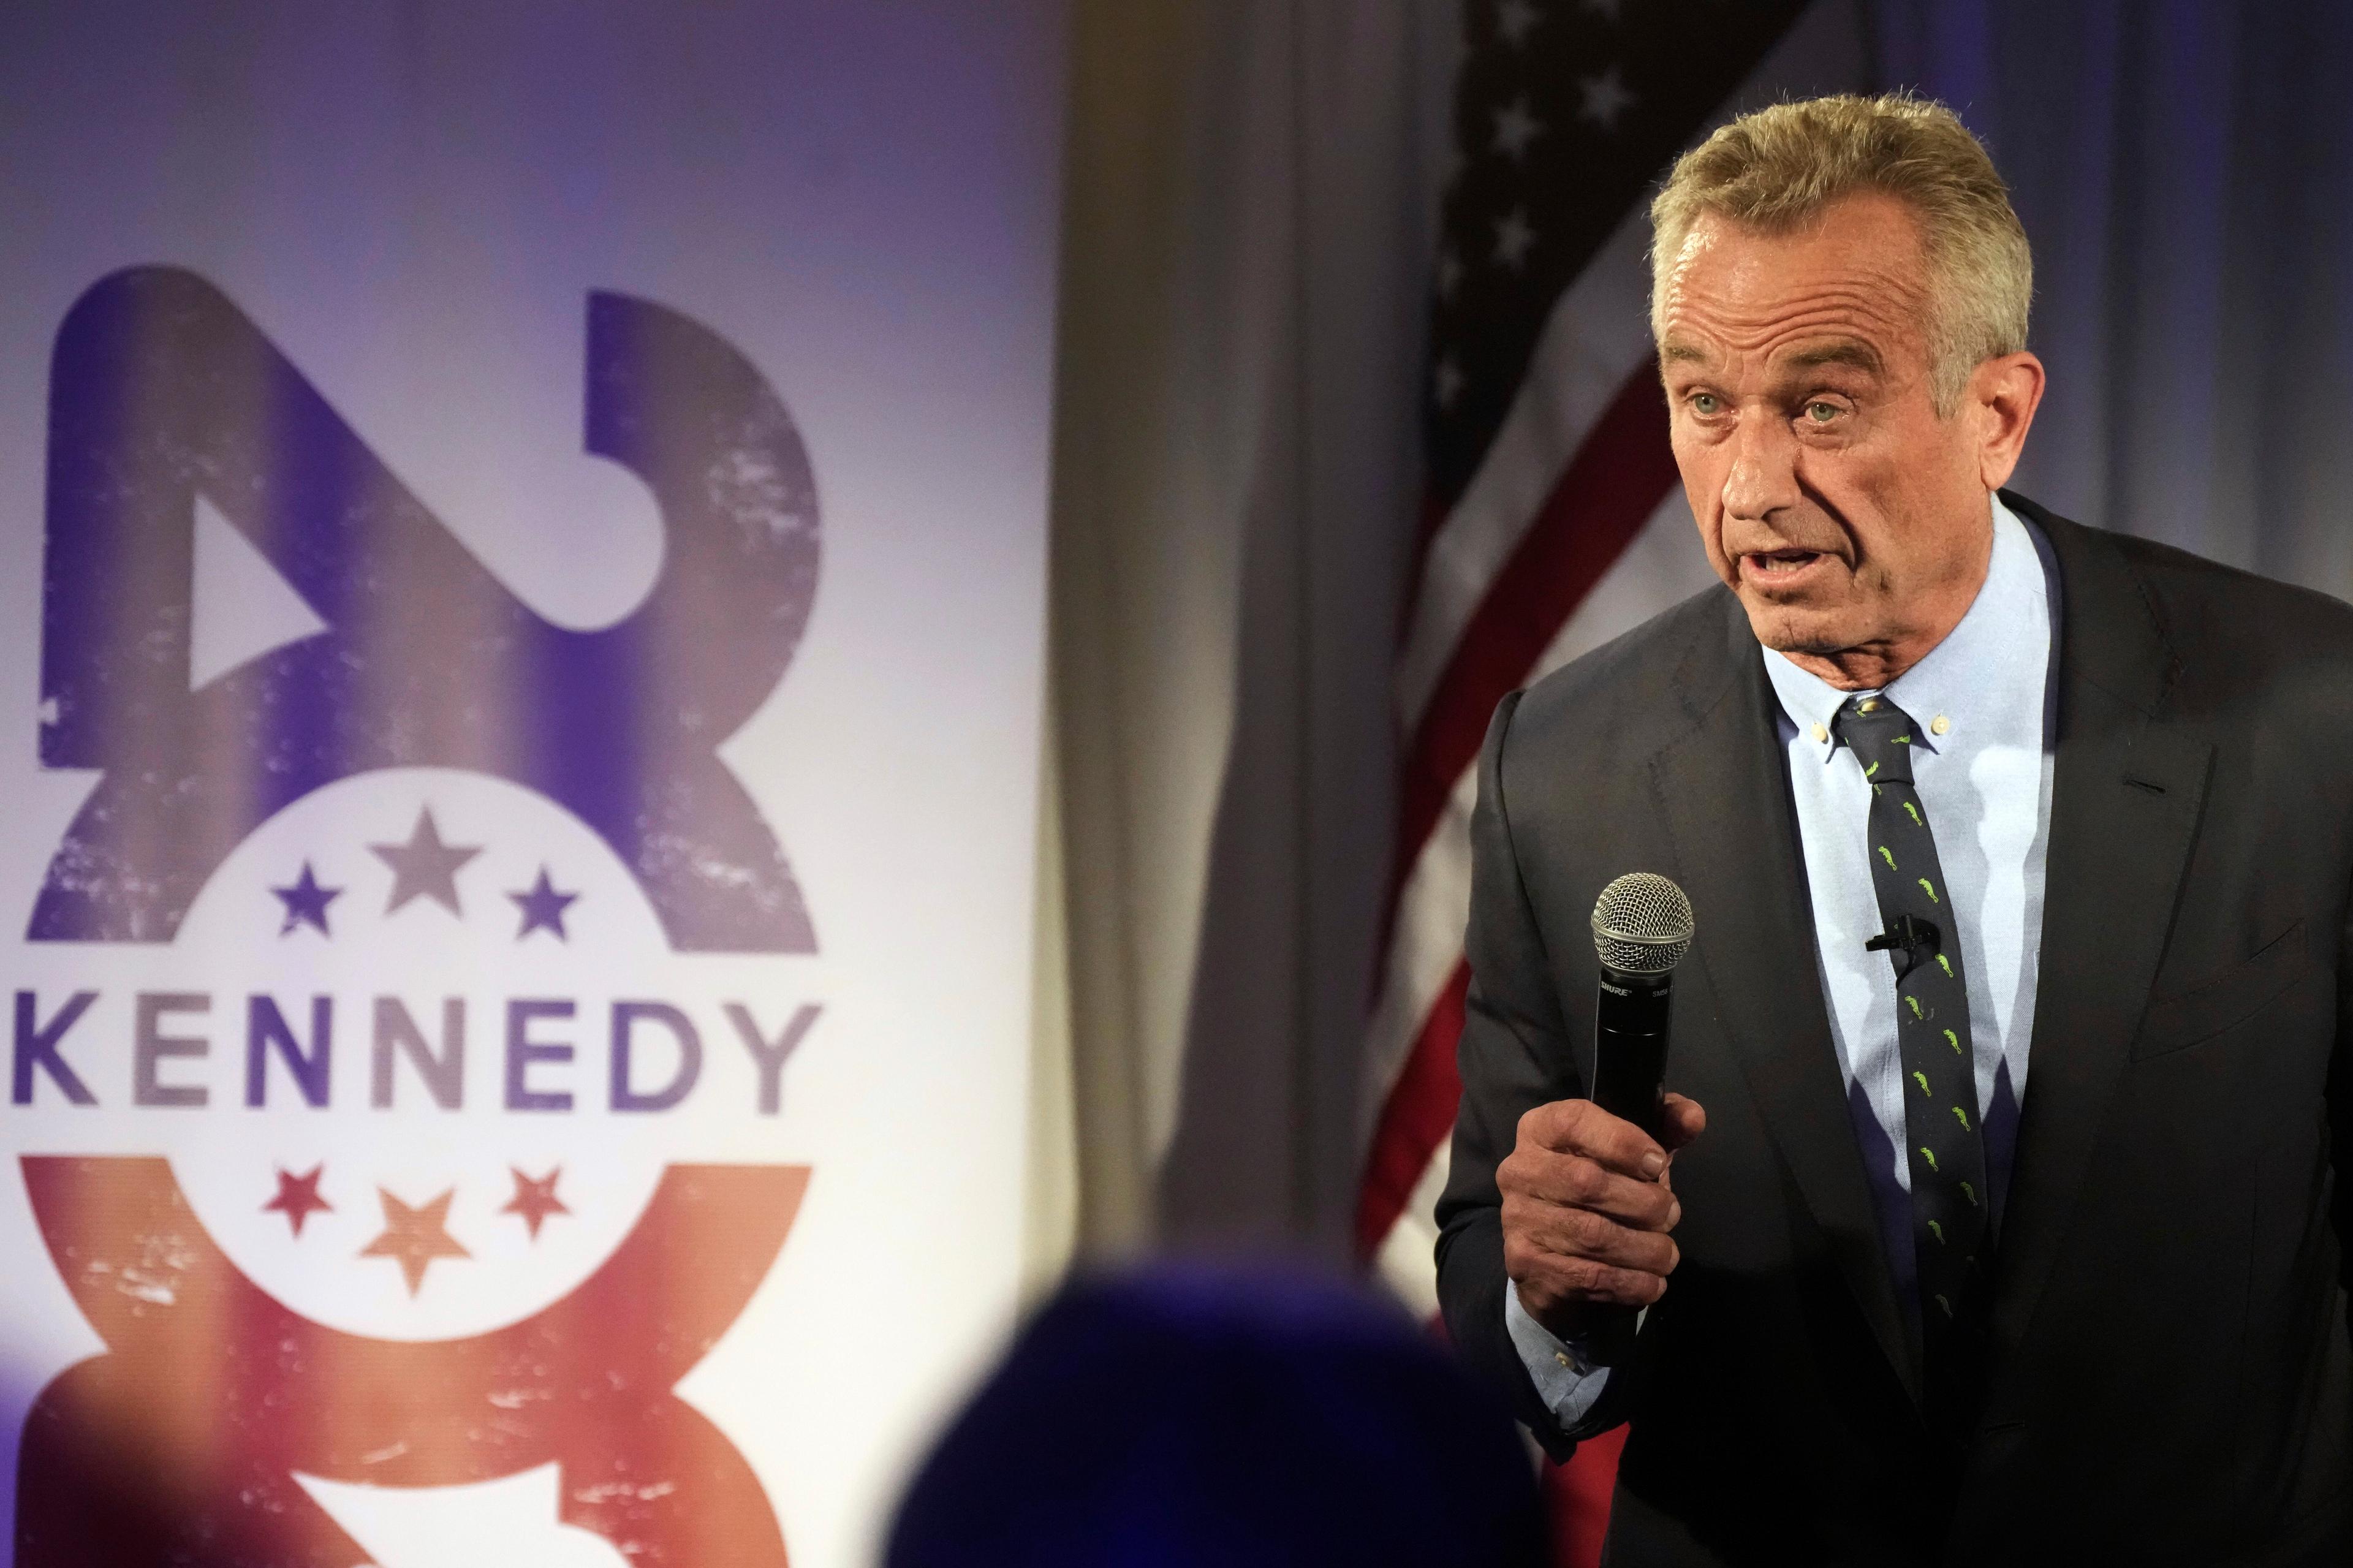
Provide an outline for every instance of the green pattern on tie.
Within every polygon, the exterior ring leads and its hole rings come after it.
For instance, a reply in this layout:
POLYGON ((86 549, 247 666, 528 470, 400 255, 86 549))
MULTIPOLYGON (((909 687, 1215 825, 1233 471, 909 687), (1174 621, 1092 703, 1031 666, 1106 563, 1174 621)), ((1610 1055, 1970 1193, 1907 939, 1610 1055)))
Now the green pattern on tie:
POLYGON ((1884 930, 1933 930, 1935 939, 1889 950, 1898 1000, 1897 1043, 1903 1069, 1923 1092, 1905 1096, 1914 1240, 1931 1408, 1957 1415, 1968 1407, 1980 1363, 1985 1304, 1982 1284, 1990 1237, 1984 1205, 1985 1173, 1966 983, 1955 912, 1941 897, 1942 870, 1932 822, 1915 784, 1915 728, 1909 717, 1883 697, 1851 700, 1841 710, 1833 727, 1839 742, 1852 748, 1873 787, 1869 801, 1870 866, 1884 930), (1889 847, 1900 840, 1906 846, 1901 868, 1889 847))

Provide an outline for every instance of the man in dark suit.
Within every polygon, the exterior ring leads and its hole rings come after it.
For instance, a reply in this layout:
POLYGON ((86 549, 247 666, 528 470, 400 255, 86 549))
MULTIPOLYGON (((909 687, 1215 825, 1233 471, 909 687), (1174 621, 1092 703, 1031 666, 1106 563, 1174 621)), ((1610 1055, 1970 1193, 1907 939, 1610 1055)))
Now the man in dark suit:
POLYGON ((1786 104, 1731 124, 1680 163, 1656 202, 1653 314, 1677 458, 1704 547, 1725 584, 1504 701, 1481 760, 1461 1105, 1438 1253, 1448 1329, 1553 1453, 1629 1421, 1605 1559, 1613 1563, 2092 1562, 2281 1564, 2353 1563, 2353 1371, 2333 1157, 2353 1146, 2339 1042, 2353 1040, 2347 895, 2353 887, 2353 609, 2158 546, 2077 526, 2002 489, 2027 437, 2044 376, 2024 344, 2031 264, 1999 176, 1949 112, 1905 99, 1786 104), (1595 897, 1631 870, 1663 872, 1689 891, 1700 934, 1677 973, 1666 1146, 1591 1105, 1595 897), (1646 1309, 1631 1353, 1600 1365, 1599 1313, 1646 1309))

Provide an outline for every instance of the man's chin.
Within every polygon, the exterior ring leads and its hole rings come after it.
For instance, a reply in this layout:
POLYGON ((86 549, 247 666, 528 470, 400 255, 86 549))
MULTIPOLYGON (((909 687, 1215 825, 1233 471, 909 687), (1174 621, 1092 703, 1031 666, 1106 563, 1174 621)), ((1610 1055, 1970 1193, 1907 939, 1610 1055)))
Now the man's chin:
POLYGON ((1754 635, 1763 647, 1778 652, 1825 657, 1845 651, 1858 641, 1836 611, 1811 605, 1775 601, 1761 595, 1742 594, 1741 598, 1754 635))

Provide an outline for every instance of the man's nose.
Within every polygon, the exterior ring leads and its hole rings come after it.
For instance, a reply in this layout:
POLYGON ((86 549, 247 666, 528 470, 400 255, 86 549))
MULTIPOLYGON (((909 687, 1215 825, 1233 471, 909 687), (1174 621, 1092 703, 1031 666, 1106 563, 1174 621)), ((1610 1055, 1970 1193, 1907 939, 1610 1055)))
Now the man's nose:
POLYGON ((1745 410, 1735 429, 1733 460, 1723 486, 1722 501, 1727 515, 1746 520, 1761 520, 1798 503, 1799 489, 1795 474, 1797 440, 1785 423, 1765 409, 1745 410))

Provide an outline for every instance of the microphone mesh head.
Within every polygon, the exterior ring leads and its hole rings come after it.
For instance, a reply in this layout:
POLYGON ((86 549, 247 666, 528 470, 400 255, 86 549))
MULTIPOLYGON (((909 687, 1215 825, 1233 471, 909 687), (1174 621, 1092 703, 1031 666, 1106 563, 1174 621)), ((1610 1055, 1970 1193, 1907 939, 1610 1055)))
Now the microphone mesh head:
POLYGON ((1603 966, 1627 973, 1661 974, 1672 970, 1688 951, 1695 934, 1695 920, 1688 898, 1673 881, 1652 873, 1631 873, 1614 879, 1601 891, 1591 918, 1598 956, 1603 966))

